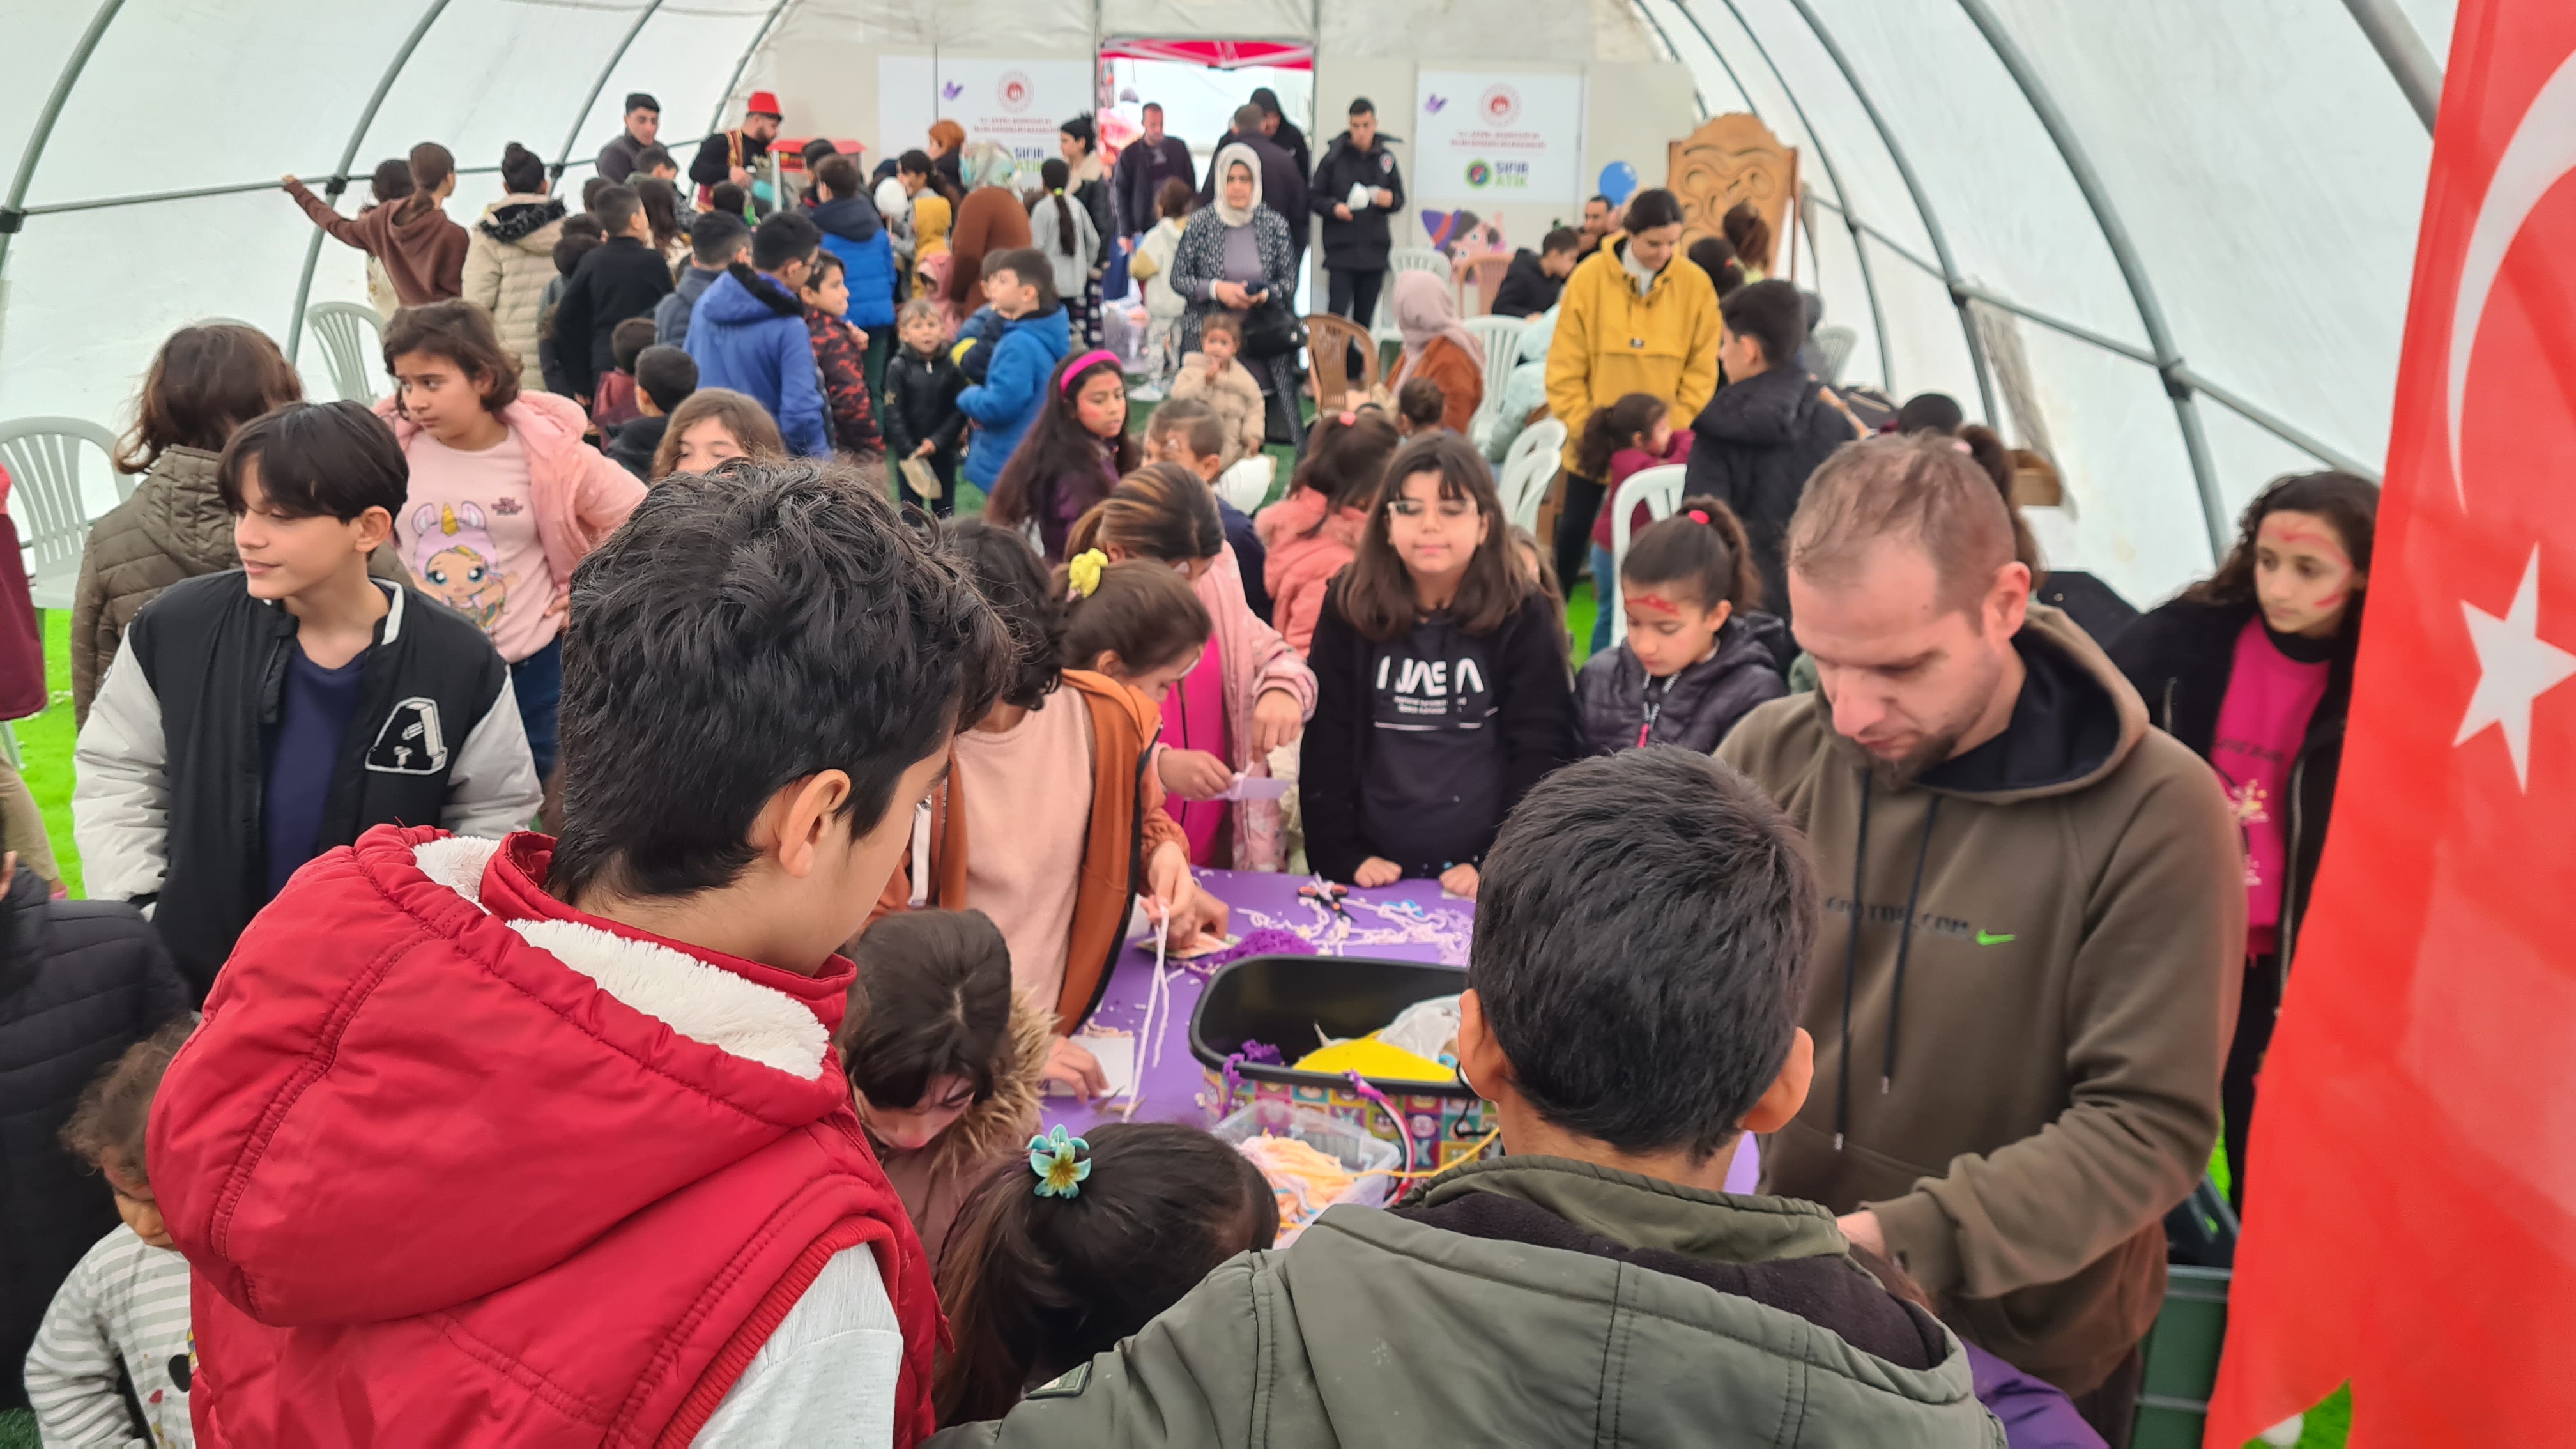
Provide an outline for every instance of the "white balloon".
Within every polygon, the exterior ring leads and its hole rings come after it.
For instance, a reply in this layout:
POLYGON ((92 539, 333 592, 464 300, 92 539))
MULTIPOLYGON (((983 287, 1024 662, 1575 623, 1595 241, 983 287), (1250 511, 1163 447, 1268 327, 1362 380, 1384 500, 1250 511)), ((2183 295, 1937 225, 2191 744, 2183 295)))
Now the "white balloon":
POLYGON ((2540 90, 2516 126, 2483 196, 2463 259, 2450 337, 2448 400, 2449 450, 2456 495, 2465 509, 2465 482, 2461 467, 2462 444, 2460 424, 2467 377, 2479 323, 2503 259, 2530 214, 2559 179, 2576 168, 2576 55, 2569 55, 2540 90))

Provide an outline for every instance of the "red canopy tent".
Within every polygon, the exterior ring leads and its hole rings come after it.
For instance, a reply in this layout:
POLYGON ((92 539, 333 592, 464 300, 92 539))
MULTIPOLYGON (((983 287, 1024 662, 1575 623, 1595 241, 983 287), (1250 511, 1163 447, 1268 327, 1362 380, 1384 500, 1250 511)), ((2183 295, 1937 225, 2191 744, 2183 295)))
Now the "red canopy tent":
POLYGON ((1176 62, 1227 71, 1256 66, 1306 71, 1313 69, 1313 47, 1301 43, 1245 40, 1115 39, 1103 43, 1100 53, 1103 58, 1176 62))

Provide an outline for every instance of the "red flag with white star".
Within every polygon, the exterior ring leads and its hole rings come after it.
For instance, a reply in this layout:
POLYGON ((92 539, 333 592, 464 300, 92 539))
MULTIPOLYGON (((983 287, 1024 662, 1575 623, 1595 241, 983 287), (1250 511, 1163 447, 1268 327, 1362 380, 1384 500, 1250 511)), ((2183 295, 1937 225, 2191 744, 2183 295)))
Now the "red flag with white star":
POLYGON ((2576 1439, 2576 945, 2576 600, 2576 5, 2566 0, 2461 0, 2427 191, 2352 712, 2325 860, 2260 1090, 2227 1349, 2205 1443, 2233 1446, 2352 1380, 2355 1448, 2574 1443, 2576 1439))

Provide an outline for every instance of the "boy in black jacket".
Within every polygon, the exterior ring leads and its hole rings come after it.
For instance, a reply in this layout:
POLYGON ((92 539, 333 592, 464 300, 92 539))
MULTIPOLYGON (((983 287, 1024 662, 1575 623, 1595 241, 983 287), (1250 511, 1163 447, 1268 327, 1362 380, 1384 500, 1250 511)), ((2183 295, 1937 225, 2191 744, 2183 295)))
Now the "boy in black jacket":
POLYGON ((626 186, 602 188, 592 209, 607 237, 606 243, 580 259, 553 316, 558 351, 572 395, 587 409, 595 393, 598 376, 614 368, 613 332, 619 323, 635 317, 651 318, 660 299, 675 290, 669 266, 652 244, 652 232, 637 193, 626 186))
POLYGON ((392 511, 406 505, 407 464, 388 424, 357 403, 289 404, 245 425, 227 445, 216 474, 244 567, 187 581, 159 596, 133 620, 77 740, 74 827, 93 897, 144 904, 199 1000, 244 928, 301 864, 379 824, 439 825, 461 834, 499 836, 524 825, 539 806, 539 786, 505 664, 477 626, 407 587, 370 578, 368 556, 392 534, 392 511))
POLYGON ((670 413, 697 390, 698 370, 695 360, 680 346, 658 345, 645 348, 635 362, 636 404, 640 415, 609 428, 606 454, 640 478, 650 481, 652 462, 666 432, 670 413))
POLYGON ((1580 234, 1569 228, 1559 227, 1547 233, 1537 254, 1525 248, 1517 251, 1495 296, 1491 312, 1498 316, 1529 317, 1555 307, 1565 281, 1576 265, 1580 234))
MULTIPOLYGON (((906 302, 898 316, 897 330, 901 345, 886 365, 883 431, 889 468, 899 472, 905 460, 918 458, 926 462, 940 485, 936 498, 913 498, 944 518, 953 514, 958 447, 967 420, 955 401, 967 382, 948 348, 943 346, 938 305, 923 298, 906 302)), ((907 483, 901 494, 914 493, 907 483)))
POLYGON ((1793 361, 1807 331, 1807 306, 1792 283, 1768 280, 1736 289, 1721 302, 1722 330, 1719 355, 1726 380, 1692 424, 1695 436, 1687 463, 1685 493, 1718 497, 1743 522, 1763 581, 1762 596, 1785 623, 1790 614, 1783 562, 1783 538, 1810 475, 1837 449, 1866 432, 1836 396, 1793 361))

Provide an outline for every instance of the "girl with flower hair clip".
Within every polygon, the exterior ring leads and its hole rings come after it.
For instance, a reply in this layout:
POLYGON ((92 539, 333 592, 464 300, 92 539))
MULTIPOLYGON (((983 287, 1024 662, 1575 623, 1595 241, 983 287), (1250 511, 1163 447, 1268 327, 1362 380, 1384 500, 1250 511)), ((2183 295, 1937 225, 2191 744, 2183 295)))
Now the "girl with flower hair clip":
POLYGON ((1028 1157, 999 1164, 977 1185, 959 1216, 937 1276, 938 1299, 947 1310, 954 1348, 937 1363, 933 1400, 942 1425, 999 1418, 1027 1392, 1111 1349, 1182 1298, 1217 1266, 1240 1252, 1271 1247, 1278 1229, 1276 1197, 1256 1166, 1227 1143, 1204 1131, 1177 1123, 1109 1123, 1074 1137, 1061 1125, 1030 1139, 1028 1157))

